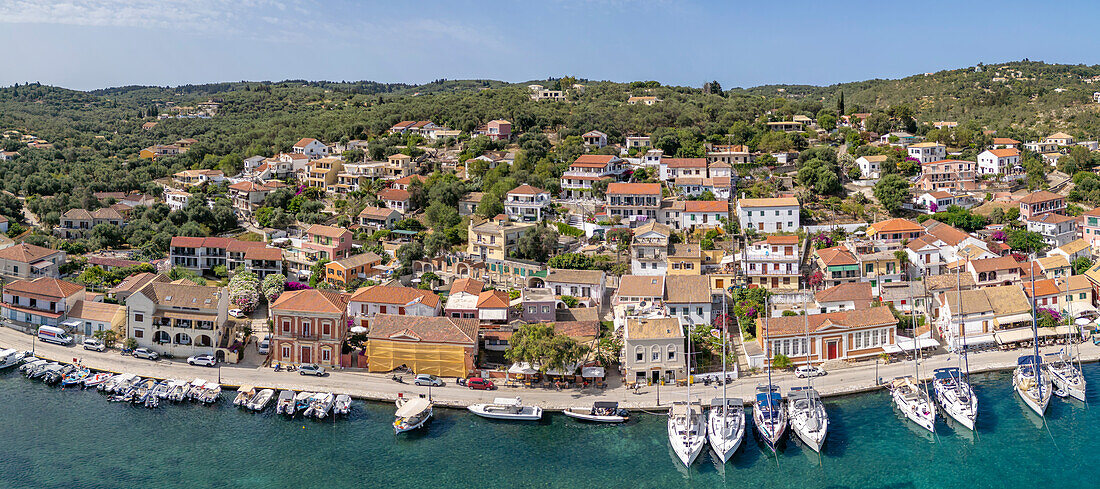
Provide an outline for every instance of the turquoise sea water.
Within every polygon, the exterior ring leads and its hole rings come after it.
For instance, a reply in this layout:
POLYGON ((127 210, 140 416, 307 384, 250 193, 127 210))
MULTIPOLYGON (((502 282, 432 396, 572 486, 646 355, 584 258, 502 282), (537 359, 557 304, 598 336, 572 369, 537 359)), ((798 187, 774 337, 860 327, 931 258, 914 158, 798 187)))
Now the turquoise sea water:
POLYGON ((156 411, 109 402, 96 391, 63 390, 27 380, 15 372, 0 373, 0 488, 201 487, 256 488, 366 487, 371 488, 619 488, 731 487, 750 488, 872 488, 1095 487, 1100 476, 1093 454, 1100 446, 1100 365, 1085 365, 1091 404, 1052 399, 1045 425, 1012 394, 1009 373, 975 375, 972 379, 980 399, 977 434, 938 417, 936 437, 925 436, 896 413, 885 391, 826 400, 831 426, 824 453, 818 456, 791 440, 776 458, 750 438, 727 466, 717 466, 706 451, 691 469, 682 468, 669 450, 664 417, 639 413, 625 426, 585 425, 556 414, 537 424, 493 422, 456 410, 439 409, 425 431, 395 437, 390 426, 393 410, 389 404, 356 402, 351 416, 337 421, 287 420, 271 412, 252 414, 230 406, 226 394, 217 407, 165 403, 156 411))

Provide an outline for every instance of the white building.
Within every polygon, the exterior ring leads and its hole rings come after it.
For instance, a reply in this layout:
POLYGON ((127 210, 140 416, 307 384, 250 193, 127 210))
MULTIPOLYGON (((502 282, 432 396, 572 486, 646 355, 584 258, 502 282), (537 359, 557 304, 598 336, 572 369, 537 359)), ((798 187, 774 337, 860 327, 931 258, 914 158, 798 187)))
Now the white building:
POLYGON ((786 231, 797 231, 800 227, 800 207, 796 198, 790 197, 782 198, 760 198, 756 199, 742 198, 737 201, 737 215, 741 229, 751 228, 763 233, 768 233, 786 231))

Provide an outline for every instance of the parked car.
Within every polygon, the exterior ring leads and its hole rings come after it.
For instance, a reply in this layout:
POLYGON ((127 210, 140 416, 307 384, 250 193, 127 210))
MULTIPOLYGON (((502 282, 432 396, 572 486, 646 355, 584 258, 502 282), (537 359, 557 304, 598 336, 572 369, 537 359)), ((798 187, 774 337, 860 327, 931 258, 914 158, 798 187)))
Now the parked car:
POLYGON ((187 364, 194 366, 209 366, 211 367, 216 366, 217 361, 213 355, 207 354, 201 354, 199 355, 192 356, 187 359, 187 364))
POLYGON ((269 334, 260 341, 258 345, 258 353, 262 355, 267 355, 270 351, 271 334, 269 334))
POLYGON ((444 382, 438 377, 434 375, 426 374, 417 374, 414 380, 414 384, 420 386, 443 386, 444 382))
POLYGON ((159 355, 155 352, 146 348, 137 348, 132 352, 132 356, 137 358, 141 358, 155 361, 159 359, 159 355))
POLYGON ((241 309, 228 309, 230 310, 228 312, 230 316, 237 318, 245 318, 247 317, 241 309))
POLYGON ((822 376, 826 374, 825 370, 819 367, 813 366, 804 365, 799 367, 795 370, 795 374, 797 378, 804 378, 822 376))
POLYGON ((478 377, 474 377, 466 380, 467 388, 475 390, 491 390, 496 389, 495 384, 489 380, 482 378, 478 377))
POLYGON ((83 341, 82 345, 85 350, 90 350, 102 352, 105 351, 106 347, 104 343, 100 339, 94 338, 88 338, 83 341))
POLYGON ((300 375, 312 375, 320 377, 327 375, 325 368, 316 364, 303 364, 297 367, 300 375))

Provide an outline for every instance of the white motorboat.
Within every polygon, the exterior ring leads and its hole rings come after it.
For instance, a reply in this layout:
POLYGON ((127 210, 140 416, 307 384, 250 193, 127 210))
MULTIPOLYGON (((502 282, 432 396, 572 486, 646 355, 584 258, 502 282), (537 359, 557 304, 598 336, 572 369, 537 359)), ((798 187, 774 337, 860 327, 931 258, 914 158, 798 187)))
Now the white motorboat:
POLYGON ((340 394, 335 397, 335 400, 333 406, 333 413, 336 415, 346 415, 350 412, 352 400, 350 396, 346 394, 340 394))
POLYGON ((263 411, 267 406, 275 395, 275 391, 272 389, 263 389, 258 392, 247 404, 248 409, 255 411, 263 411))
POLYGON ((312 415, 318 419, 322 419, 327 417, 335 401, 335 395, 331 393, 319 393, 314 398, 314 400, 311 404, 312 415))
POLYGON ((169 401, 178 402, 183 401, 186 397, 189 386, 188 382, 180 380, 169 380, 169 386, 168 393, 166 397, 169 401))
POLYGON ((97 388, 115 377, 114 374, 107 372, 100 372, 85 378, 83 384, 85 388, 97 388))
POLYGON ((393 425, 395 433, 401 433, 417 429, 423 426, 433 416, 433 404, 428 399, 421 397, 412 398, 398 397, 396 404, 397 408, 393 425))
POLYGON ((907 376, 893 379, 889 386, 895 404, 909 420, 930 431, 934 432, 935 416, 935 409, 927 392, 915 377, 907 376))
POLYGON ((238 388, 237 393, 233 401, 233 405, 241 407, 245 407, 257 394, 257 390, 254 386, 248 385, 243 385, 238 388))
POLYGON ((746 420, 744 406, 744 401, 740 398, 716 398, 711 401, 710 409, 707 414, 707 437, 711 447, 724 463, 728 461, 741 445, 744 437, 746 426, 746 420))
POLYGON ((828 415, 824 405, 817 391, 811 387, 795 387, 789 392, 787 400, 790 427, 792 432, 806 445, 815 451, 820 452, 828 432, 828 415))
POLYGON ((777 451, 782 441, 788 426, 788 413, 783 399, 778 387, 774 385, 761 385, 757 387, 756 400, 753 411, 753 418, 756 431, 764 442, 773 452, 777 451))
POLYGON ((699 402, 675 401, 669 410, 667 427, 669 440, 673 451, 681 462, 686 466, 690 466, 702 451, 706 443, 706 419, 699 402))
POLYGON ((12 349, 0 351, 0 370, 15 366, 22 362, 24 358, 28 356, 26 352, 12 349))
POLYGON ((1013 385, 1016 392, 1024 401, 1027 406, 1041 416, 1045 414, 1053 389, 1051 375, 1042 375, 1042 359, 1036 355, 1025 355, 1018 358, 1018 365, 1013 374, 1013 385))
POLYGON ((1053 361, 1045 363, 1046 371, 1051 380, 1054 387, 1054 394, 1063 397, 1072 397, 1081 401, 1085 401, 1086 382, 1081 370, 1069 359, 1058 353, 1047 355, 1055 357, 1053 361))
POLYGON ((607 423, 622 423, 628 421, 630 416, 628 410, 619 408, 617 402, 605 401, 596 401, 591 408, 568 408, 563 411, 563 414, 569 417, 585 421, 607 423))
POLYGON ((937 402, 948 416, 965 426, 967 429, 974 430, 977 413, 977 399, 971 386, 963 376, 960 368, 951 367, 934 370, 933 386, 937 402))
POLYGON ((193 401, 200 401, 206 382, 204 379, 197 378, 190 382, 187 394, 187 398, 193 401))
POLYGON ((541 419, 542 413, 542 408, 537 406, 524 406, 521 402, 520 397, 514 398, 495 398, 492 403, 481 403, 468 406, 468 410, 476 415, 487 418, 507 420, 534 421, 541 419))
POLYGON ((295 411, 295 392, 288 390, 281 390, 276 403, 276 414, 282 414, 293 415, 295 411))

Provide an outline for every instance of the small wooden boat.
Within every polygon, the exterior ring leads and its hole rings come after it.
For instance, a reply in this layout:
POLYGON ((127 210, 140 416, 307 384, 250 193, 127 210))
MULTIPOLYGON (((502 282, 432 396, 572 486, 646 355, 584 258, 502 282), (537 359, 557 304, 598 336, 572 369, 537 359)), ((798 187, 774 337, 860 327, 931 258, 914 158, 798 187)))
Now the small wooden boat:
POLYGON ((572 418, 584 421, 606 423, 622 423, 628 421, 630 416, 628 410, 619 408, 617 402, 605 401, 596 401, 591 408, 569 408, 563 411, 563 414, 572 418))

